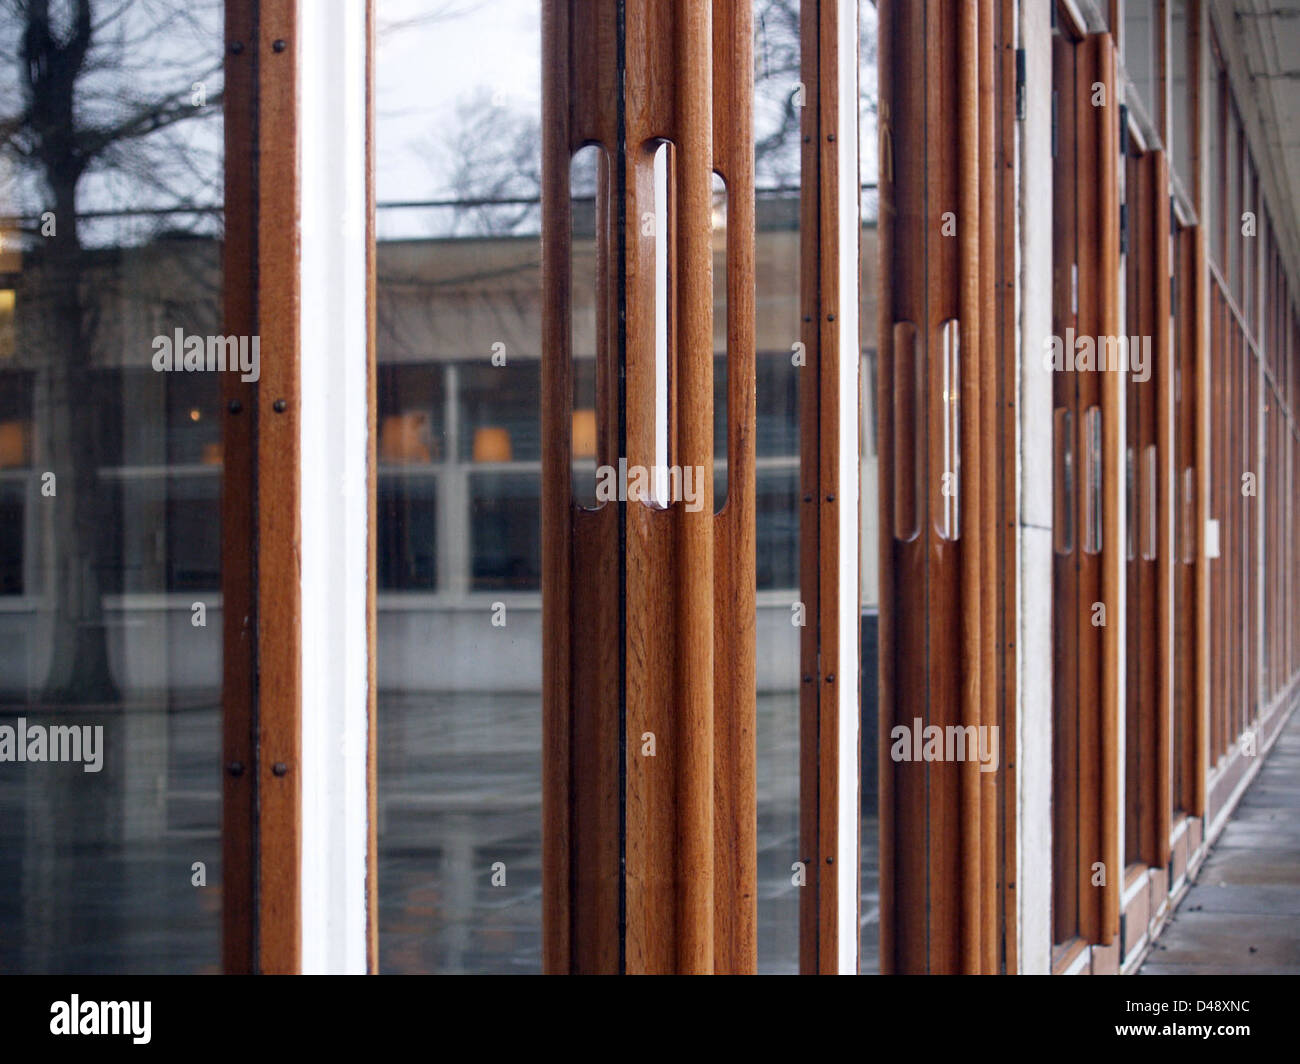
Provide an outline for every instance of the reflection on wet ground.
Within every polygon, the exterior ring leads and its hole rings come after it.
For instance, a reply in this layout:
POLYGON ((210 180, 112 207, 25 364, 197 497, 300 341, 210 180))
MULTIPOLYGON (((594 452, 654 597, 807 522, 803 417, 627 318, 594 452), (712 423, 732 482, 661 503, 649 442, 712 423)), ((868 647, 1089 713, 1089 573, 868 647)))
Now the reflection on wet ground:
MULTIPOLYGON (((423 696, 380 696, 380 845, 381 969, 387 972, 538 972, 541 966, 540 801, 540 707, 535 695, 432 694, 423 696)), ((759 696, 759 939, 761 972, 794 972, 797 968, 797 888, 791 882, 790 865, 799 859, 797 839, 797 703, 792 693, 759 696)), ((875 818, 863 823, 864 870, 870 873, 863 892, 864 970, 875 969, 877 907, 875 818)))
MULTIPOLYGON (((104 726, 105 760, 101 773, 86 773, 76 764, 0 763, 0 971, 99 974, 216 972, 220 962, 220 715, 214 699, 188 704, 135 704, 78 711, 0 707, 0 725, 17 721, 104 726), (207 886, 192 886, 194 862, 204 863, 207 886)), ((540 711, 535 695, 429 694, 380 697, 380 967, 387 972, 535 972, 540 970, 540 711), (496 862, 505 881, 493 887, 496 862)), ((790 880, 797 847, 797 726, 793 694, 759 696, 760 972, 793 972, 797 967, 797 889, 790 880)), ((875 819, 863 820, 863 971, 874 971, 877 915, 875 819)))
POLYGON ((215 697, 192 703, 133 703, 81 709, 0 706, 0 724, 15 727, 20 716, 31 725, 102 725, 105 747, 102 770, 88 774, 80 764, 0 762, 0 972, 81 974, 218 972, 220 961, 220 776, 216 752, 220 750, 220 713, 215 697), (193 886, 195 862, 202 862, 206 886, 193 886))

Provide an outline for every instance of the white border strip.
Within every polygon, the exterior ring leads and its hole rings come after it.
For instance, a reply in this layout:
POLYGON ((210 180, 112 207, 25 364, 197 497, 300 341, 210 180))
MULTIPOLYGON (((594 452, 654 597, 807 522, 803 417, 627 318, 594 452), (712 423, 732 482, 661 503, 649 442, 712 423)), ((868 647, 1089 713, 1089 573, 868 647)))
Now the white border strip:
POLYGON ((368 735, 366 590, 367 586, 367 418, 366 215, 367 29, 365 4, 314 0, 299 4, 299 118, 301 134, 301 346, 302 846, 302 969, 305 974, 366 972, 367 769, 368 735))
POLYGON ((841 974, 857 974, 859 950, 860 849, 859 844, 860 778, 860 615, 859 549, 860 545, 859 369, 861 358, 859 331, 859 272, 860 210, 858 82, 859 47, 858 0, 839 0, 836 83, 838 87, 837 158, 838 242, 839 451, 838 488, 839 553, 836 591, 839 623, 838 744, 838 848, 837 911, 838 969, 841 974))

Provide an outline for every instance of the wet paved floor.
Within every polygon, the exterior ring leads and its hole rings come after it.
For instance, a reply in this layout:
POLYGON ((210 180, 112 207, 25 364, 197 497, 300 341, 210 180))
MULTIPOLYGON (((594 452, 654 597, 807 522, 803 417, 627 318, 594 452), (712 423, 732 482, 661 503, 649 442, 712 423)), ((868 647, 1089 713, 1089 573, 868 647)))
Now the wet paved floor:
POLYGON ((1140 974, 1300 974, 1300 712, 1294 712, 1258 774, 1227 824, 1178 909, 1140 969, 1140 974))

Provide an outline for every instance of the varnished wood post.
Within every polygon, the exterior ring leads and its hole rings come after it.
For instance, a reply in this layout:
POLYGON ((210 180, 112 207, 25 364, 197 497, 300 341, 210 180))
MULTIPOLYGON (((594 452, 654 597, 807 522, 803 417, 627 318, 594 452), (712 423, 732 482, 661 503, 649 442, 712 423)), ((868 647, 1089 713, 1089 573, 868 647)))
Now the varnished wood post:
MULTIPOLYGON (((961 466, 958 479, 961 601, 960 659, 961 665, 959 724, 981 724, 983 650, 981 541, 983 537, 981 450, 980 358, 982 249, 981 242, 980 69, 990 59, 979 51, 982 4, 967 2, 957 6, 958 119, 956 169, 959 184, 957 196, 958 294, 961 466)), ((981 806, 979 761, 969 758, 955 767, 960 779, 961 818, 958 842, 961 868, 960 909, 960 971, 978 973, 981 962, 981 806)), ((931 470, 931 476, 949 477, 950 470, 931 470)))
POLYGON ((1196 393, 1195 398, 1196 449, 1195 600, 1196 685, 1193 695, 1196 727, 1194 736, 1189 738, 1195 745, 1193 815, 1204 817, 1208 812, 1208 777, 1211 760, 1212 725, 1211 706, 1212 674, 1210 600, 1212 573, 1206 537, 1211 514, 1210 441, 1212 394, 1210 383, 1211 353, 1209 347, 1210 321, 1210 282, 1207 255, 1207 229, 1202 223, 1195 230, 1193 290, 1193 325, 1195 338, 1196 393))
MULTIPOLYGON (((1119 932, 1119 901, 1123 877, 1120 830, 1119 719, 1123 679, 1118 668, 1123 615, 1119 608, 1124 561, 1123 528, 1124 442, 1119 429, 1123 408, 1123 376, 1119 373, 1105 373, 1101 383, 1103 497, 1102 602, 1106 604, 1107 622, 1102 631, 1100 721, 1098 759, 1100 763, 1099 779, 1098 836, 1102 863, 1105 867, 1105 885, 1094 888, 1100 893, 1100 920, 1096 941, 1108 946, 1119 932)), ((1098 183, 1098 336, 1115 337, 1119 334, 1119 262, 1118 147, 1119 131, 1114 44, 1109 34, 1093 37, 1096 77, 1105 95, 1104 105, 1096 108, 1098 183)))
POLYGON ((676 580, 680 582, 675 614, 675 661, 677 792, 676 798, 677 972, 689 974, 713 971, 713 790, 714 774, 713 577, 713 292, 711 222, 712 158, 712 14, 710 0, 684 0, 676 6, 674 69, 677 137, 674 175, 677 210, 674 219, 677 342, 675 412, 677 466, 703 471, 703 508, 693 513, 679 505, 676 520, 676 580))
POLYGON ((756 840, 754 777, 754 461, 752 23, 748 0, 632 0, 623 6, 548 0, 543 9, 543 605, 545 640, 543 746, 543 944, 546 971, 700 972, 755 970, 756 840), (571 290, 568 173, 572 152, 592 142, 606 153, 597 200, 599 465, 655 470, 665 454, 677 496, 604 501, 593 511, 576 508, 570 495, 572 370, 568 316, 571 290), (713 514, 713 285, 727 287, 729 492, 725 510, 713 514), (712 176, 716 169, 728 184, 727 278, 713 277, 712 176), (653 160, 667 144, 667 200, 657 202, 653 160), (667 306, 656 306, 656 274, 667 272, 667 306), (656 230, 666 230, 667 262, 657 262, 656 230), (666 340, 668 366, 658 368, 656 335, 666 340), (688 501, 681 489, 687 475, 700 491, 688 501), (667 394, 657 392, 658 371, 667 368, 667 394))
POLYGON ((714 287, 726 286, 727 498, 715 519, 714 692, 714 770, 721 784, 716 788, 714 882, 714 965, 718 972, 753 973, 757 965, 757 840, 756 759, 755 448, 756 399, 754 270, 756 265, 753 148, 753 16, 751 0, 713 0, 713 162, 726 187, 726 277, 714 277, 714 287))
POLYGON ((258 970, 268 974, 297 973, 301 963, 301 595, 298 551, 300 524, 299 301, 297 67, 297 0, 262 0, 255 46, 258 57, 258 332, 261 338, 261 371, 257 396, 258 672, 257 716, 258 860, 258 970))
POLYGON ((801 340, 809 356, 799 373, 800 464, 800 598, 815 622, 803 628, 800 644, 800 840, 809 883, 800 900, 800 971, 807 974, 856 971, 859 775, 858 706, 860 638, 857 507, 858 275, 860 233, 857 159, 852 150, 857 135, 857 9, 845 0, 806 0, 800 10, 801 80, 809 96, 802 115, 800 234, 801 340))
POLYGON ((1175 690, 1176 684, 1174 589, 1177 564, 1174 529, 1177 482, 1177 458, 1175 428, 1175 367, 1172 339, 1170 280, 1173 270, 1171 256, 1168 164, 1164 152, 1155 152, 1151 160, 1151 188, 1148 208, 1152 212, 1153 266, 1154 325, 1153 354, 1156 365, 1156 427, 1158 466, 1158 496, 1156 561, 1157 573, 1156 690, 1154 808, 1155 859, 1161 867, 1168 865, 1174 800, 1173 782, 1175 690))
POLYGON ((995 130, 1000 101, 996 35, 997 5, 989 0, 953 0, 925 5, 882 2, 878 8, 882 157, 880 231, 882 289, 879 362, 881 558, 880 711, 882 972, 995 972, 1001 964, 998 775, 982 772, 978 756, 965 751, 955 763, 915 761, 894 728, 934 727, 979 736, 980 729, 1000 726, 998 656, 999 599, 992 582, 1000 549, 997 470, 997 216, 995 130), (891 755, 901 741, 906 758, 891 755))
POLYGON ((597 354, 598 462, 616 466, 623 447, 619 418, 621 396, 611 393, 619 358, 613 306, 621 244, 609 220, 610 204, 619 197, 616 22, 613 4, 576 4, 566 0, 547 0, 543 7, 542 238, 542 389, 543 719, 543 968, 549 973, 617 973, 623 968, 620 936, 622 799, 620 773, 621 650, 619 640, 623 574, 619 550, 622 514, 610 503, 590 512, 574 505, 571 488, 573 377, 570 306, 572 283, 569 171, 572 154, 585 143, 600 146, 606 163, 598 168, 597 217, 597 354))

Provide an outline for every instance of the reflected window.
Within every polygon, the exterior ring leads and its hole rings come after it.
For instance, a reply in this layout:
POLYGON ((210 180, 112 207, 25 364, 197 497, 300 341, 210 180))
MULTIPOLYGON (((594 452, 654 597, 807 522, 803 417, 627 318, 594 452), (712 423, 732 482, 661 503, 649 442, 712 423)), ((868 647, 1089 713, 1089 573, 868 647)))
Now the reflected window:
POLYGON ((538 475, 524 474, 475 473, 470 479, 472 591, 540 590, 540 479, 538 475))

